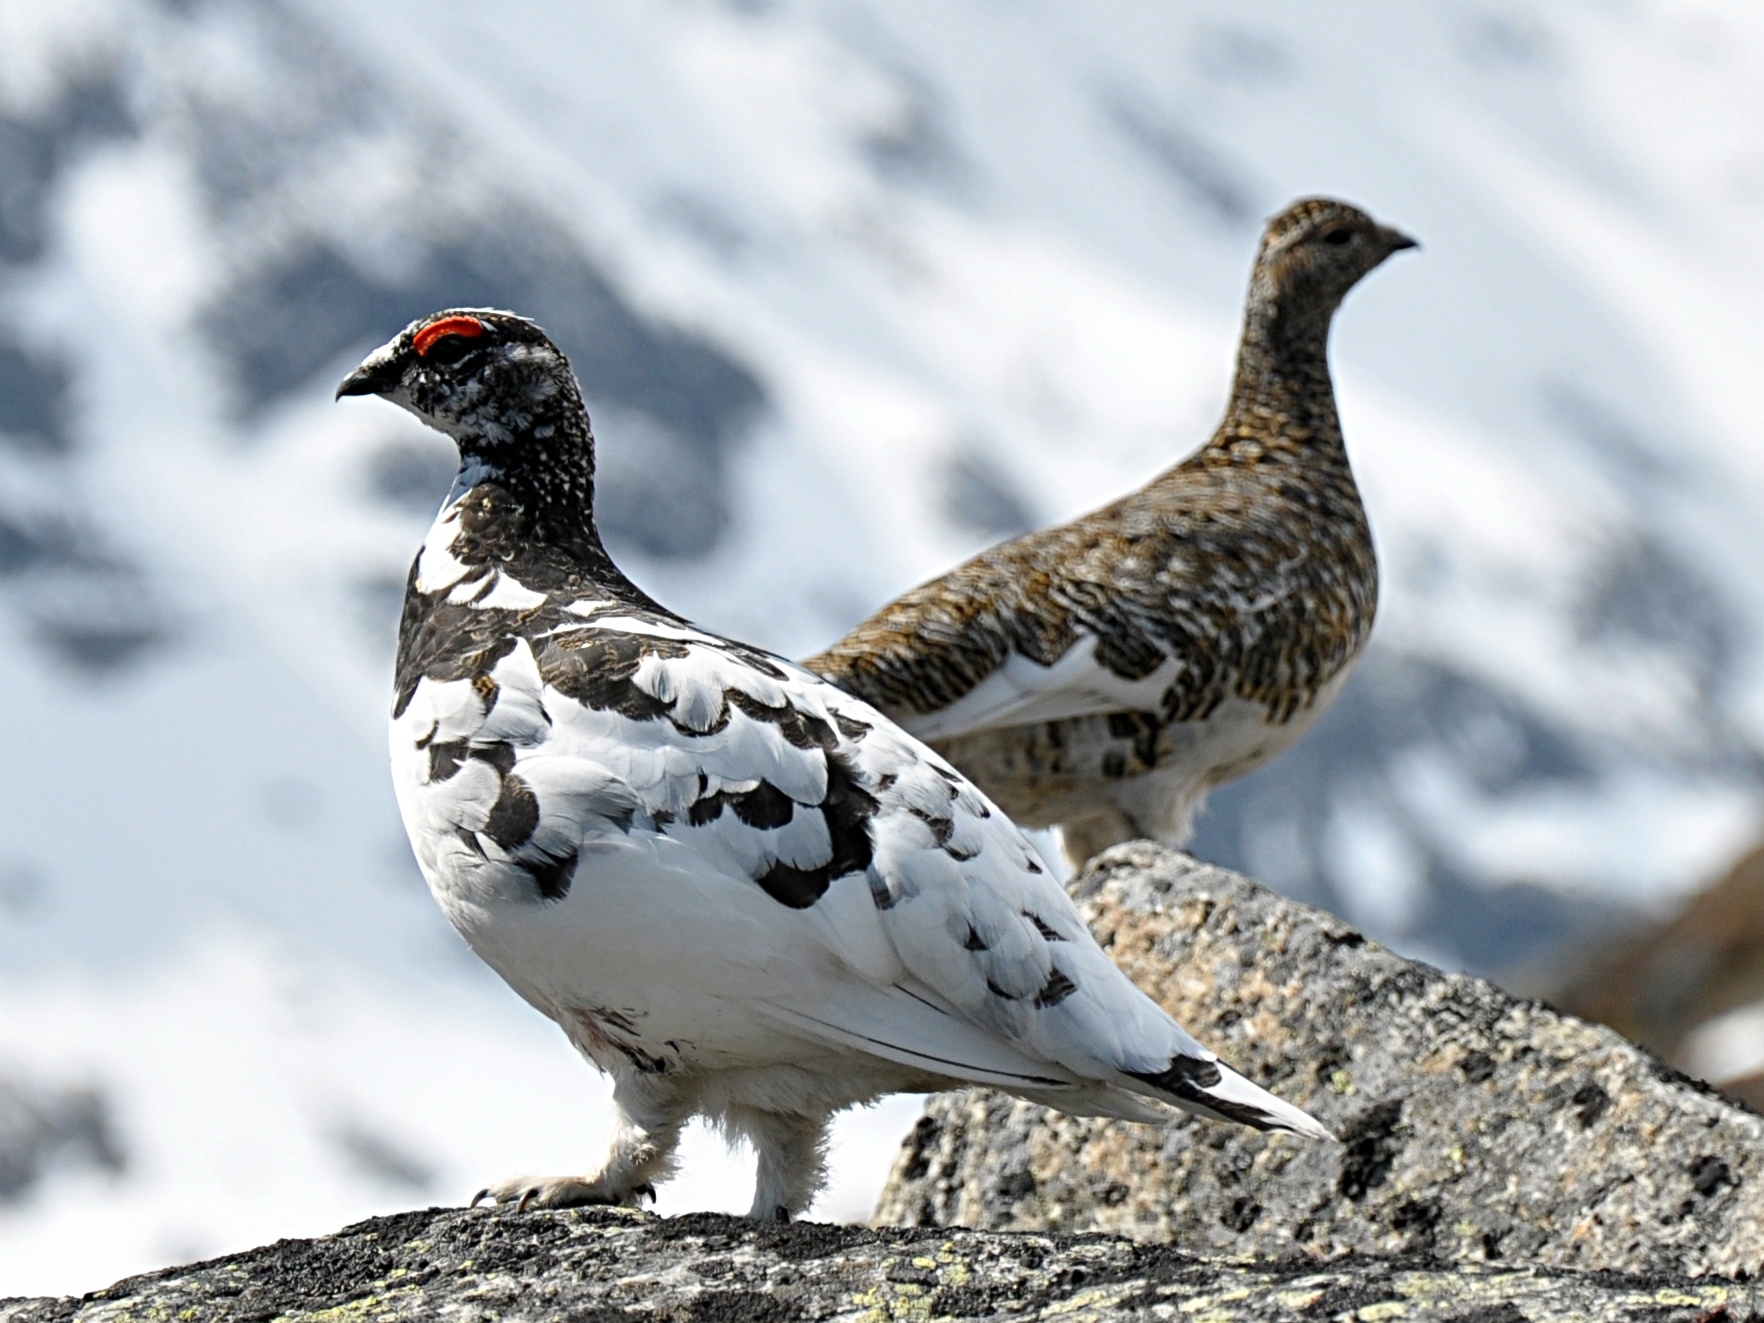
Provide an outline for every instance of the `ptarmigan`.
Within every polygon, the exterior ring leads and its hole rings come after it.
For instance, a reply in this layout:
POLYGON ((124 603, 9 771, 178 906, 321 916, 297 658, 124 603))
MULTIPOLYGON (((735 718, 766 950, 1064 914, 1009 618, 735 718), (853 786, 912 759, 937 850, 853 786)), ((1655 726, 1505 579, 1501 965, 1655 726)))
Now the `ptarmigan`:
POLYGON ((384 396, 456 440, 463 466, 411 569, 401 624, 389 742, 398 800, 413 849, 437 901, 470 946, 613 1080, 619 1119, 607 1162, 592 1176, 512 1180, 484 1193, 523 1204, 632 1203, 668 1172, 680 1127, 698 1113, 751 1140, 759 1156, 754 1216, 785 1219, 805 1209, 821 1179, 825 1126, 832 1111, 890 1092, 984 1082, 1070 1111, 1155 1120, 1166 1103, 1208 1116, 1323 1136, 1317 1122, 1222 1066, 1111 964, 1016 828, 956 771, 869 706, 792 663, 695 628, 645 596, 608 558, 593 522, 594 454, 588 418, 567 361, 536 325, 505 312, 456 309, 417 321, 364 361, 337 394, 384 396))
POLYGON ((805 666, 869 702, 940 752, 1023 825, 1058 826, 1073 866, 1109 845, 1142 835, 1181 846, 1208 790, 1253 769, 1292 744, 1334 698, 1371 632, 1378 575, 1367 521, 1346 455, 1325 354, 1332 315, 1349 289, 1392 253, 1416 243, 1341 201, 1300 200, 1267 224, 1252 275, 1235 381, 1225 419, 1207 445, 1133 494, 1075 521, 1000 544, 887 605, 805 666))

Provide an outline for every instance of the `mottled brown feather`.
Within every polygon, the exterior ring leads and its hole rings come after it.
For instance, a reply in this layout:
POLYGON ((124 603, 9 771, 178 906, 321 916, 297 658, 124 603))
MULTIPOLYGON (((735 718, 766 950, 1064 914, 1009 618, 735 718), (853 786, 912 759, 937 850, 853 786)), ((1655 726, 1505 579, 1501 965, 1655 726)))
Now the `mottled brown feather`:
MULTIPOLYGON (((1096 637, 1098 663, 1125 680, 1143 679, 1174 657, 1183 663, 1155 711, 1111 713, 972 732, 939 743, 939 748, 1015 816, 1037 826, 1121 807, 1117 786, 1183 759, 1194 794, 1251 769, 1177 734, 1234 697, 1259 706, 1269 726, 1306 725, 1324 688, 1357 658, 1371 631, 1377 600, 1377 568, 1368 524, 1344 446, 1326 358, 1329 321, 1347 290, 1391 253, 1413 243, 1344 203, 1314 198, 1296 204, 1268 223, 1252 278, 1236 377, 1225 419, 1208 444, 1142 488, 1070 523, 1005 542, 894 600, 806 665, 908 723, 956 702, 1016 654, 1050 666, 1088 635, 1096 637)), ((1105 835, 1156 827, 1130 820, 1105 835)))

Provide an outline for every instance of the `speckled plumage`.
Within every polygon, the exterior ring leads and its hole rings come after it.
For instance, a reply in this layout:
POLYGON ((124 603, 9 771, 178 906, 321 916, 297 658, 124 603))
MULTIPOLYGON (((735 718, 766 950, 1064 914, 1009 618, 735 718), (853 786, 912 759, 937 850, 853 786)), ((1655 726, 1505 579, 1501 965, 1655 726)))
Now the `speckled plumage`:
POLYGON ((1118 972, 1016 828, 950 766, 865 703, 790 662, 695 628, 642 594, 608 558, 593 522, 594 458, 589 422, 567 362, 537 327, 508 313, 457 309, 413 324, 347 378, 339 394, 381 394, 456 439, 463 468, 412 566, 401 629, 389 742, 398 801, 415 855, 442 910, 473 949, 613 1080, 617 1122, 608 1161, 589 1177, 515 1178, 484 1193, 525 1204, 630 1203, 668 1173, 680 1128, 697 1113, 752 1141, 760 1160, 753 1214, 786 1218, 803 1210, 819 1185, 825 1124, 832 1111, 891 1092, 985 1082, 1070 1110, 1152 1121, 1170 1104, 1206 1115, 1321 1136, 1316 1123, 1227 1069, 1118 972))
POLYGON ((1370 634, 1377 605, 1377 568, 1367 520, 1344 447, 1326 356, 1329 322, 1345 293, 1389 254, 1414 243, 1343 202, 1313 198, 1295 204, 1268 224, 1251 279, 1236 377, 1225 418, 1207 445, 1133 494, 1070 523, 1000 544, 887 605, 807 665, 927 740, 1024 825, 1059 826, 1074 863, 1119 840, 1145 836, 1180 845, 1207 790, 1259 766, 1296 740, 1332 699, 1370 634))

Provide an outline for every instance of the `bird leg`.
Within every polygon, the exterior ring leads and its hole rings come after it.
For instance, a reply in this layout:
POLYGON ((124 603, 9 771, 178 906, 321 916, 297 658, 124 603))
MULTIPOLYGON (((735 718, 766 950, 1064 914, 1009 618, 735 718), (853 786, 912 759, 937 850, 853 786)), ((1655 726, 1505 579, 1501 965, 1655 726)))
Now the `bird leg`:
POLYGON ((589 1205, 635 1206, 644 1198, 655 1199, 655 1185, 673 1175, 678 1137, 692 1110, 691 1100, 672 1088, 659 1086, 651 1076, 619 1082, 614 1089, 615 1125, 609 1153, 600 1171, 592 1176, 517 1177, 482 1190, 471 1200, 472 1206, 487 1198, 498 1204, 514 1203, 517 1213, 531 1207, 556 1208, 589 1205))
POLYGON ((729 1109, 724 1122, 730 1132, 747 1138, 758 1156, 755 1196, 748 1216, 756 1220, 786 1222, 805 1211, 825 1182, 827 1117, 773 1112, 743 1107, 729 1109))
POLYGON ((1147 835, 1133 821, 1128 815, 1111 805, 1095 813, 1061 822, 1058 829, 1060 846, 1075 876, 1090 858, 1115 845, 1147 835))

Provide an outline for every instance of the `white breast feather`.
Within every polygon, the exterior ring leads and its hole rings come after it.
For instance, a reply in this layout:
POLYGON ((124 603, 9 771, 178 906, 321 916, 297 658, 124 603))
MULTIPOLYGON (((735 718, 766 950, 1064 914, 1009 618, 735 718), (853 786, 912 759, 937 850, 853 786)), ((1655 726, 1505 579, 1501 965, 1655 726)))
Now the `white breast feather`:
POLYGON ((547 595, 527 588, 505 573, 497 572, 492 575, 494 581, 489 590, 475 597, 470 604, 480 609, 488 609, 519 611, 529 610, 544 604, 548 600, 547 595))
POLYGON ((460 529, 460 509, 456 503, 444 511, 431 527, 418 554, 415 586, 420 593, 433 594, 457 585, 471 572, 471 568, 456 558, 451 547, 460 529))

